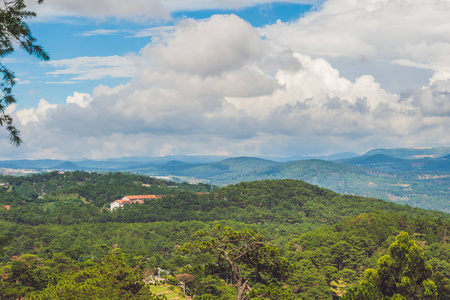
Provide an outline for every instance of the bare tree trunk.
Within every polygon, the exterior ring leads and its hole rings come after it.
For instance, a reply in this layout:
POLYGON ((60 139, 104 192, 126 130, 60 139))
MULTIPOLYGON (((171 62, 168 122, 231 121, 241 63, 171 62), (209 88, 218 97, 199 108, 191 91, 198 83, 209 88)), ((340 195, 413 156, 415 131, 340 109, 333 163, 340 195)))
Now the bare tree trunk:
POLYGON ((242 284, 243 279, 241 278, 239 278, 237 285, 237 289, 238 291, 237 296, 237 300, 243 300, 245 299, 247 295, 245 293, 247 289, 248 285, 248 280, 245 280, 244 284, 243 282, 242 284))
POLYGON ((237 300, 245 300, 246 296, 245 292, 248 288, 248 280, 244 281, 240 274, 239 270, 237 266, 232 259, 229 258, 226 252, 225 253, 224 257, 229 263, 232 271, 233 277, 236 281, 237 289, 237 300))

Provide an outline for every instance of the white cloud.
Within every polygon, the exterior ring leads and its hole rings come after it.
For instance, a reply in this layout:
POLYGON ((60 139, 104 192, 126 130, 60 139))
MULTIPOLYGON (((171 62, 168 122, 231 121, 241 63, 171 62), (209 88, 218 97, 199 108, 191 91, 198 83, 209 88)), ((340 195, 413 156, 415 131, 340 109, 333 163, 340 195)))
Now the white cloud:
POLYGON ((163 4, 172 11, 193 11, 198 10, 221 9, 240 9, 242 8, 273 3, 285 3, 308 4, 317 4, 323 1, 319 0, 255 0, 247 0, 243 1, 237 0, 195 0, 191 1, 175 0, 165 0, 163 4))
POLYGON ((121 78, 132 77, 136 69, 135 63, 132 56, 123 56, 113 55, 115 56, 101 57, 80 57, 69 59, 54 60, 40 63, 43 64, 58 68, 58 70, 45 73, 49 75, 59 76, 64 75, 76 75, 68 81, 62 81, 65 83, 72 83, 73 81, 88 80, 98 80, 106 77, 121 78))
POLYGON ((15 83, 22 85, 26 84, 30 84, 32 82, 29 80, 21 80, 20 78, 16 78, 14 79, 15 83))
POLYGON ((21 125, 26 125, 29 123, 37 123, 46 119, 48 112, 52 110, 57 108, 57 105, 48 103, 45 99, 41 99, 39 102, 38 107, 35 109, 33 108, 21 110, 16 112, 16 114, 21 125))
MULTIPOLYGON (((378 79, 387 83, 392 80, 401 81, 397 76, 399 72, 392 72, 393 66, 388 66, 391 62, 398 65, 416 67, 437 72, 448 71, 450 60, 450 23, 447 18, 450 13, 450 2, 443 0, 426 1, 408 0, 401 1, 367 0, 356 1, 340 0, 329 0, 324 2, 321 8, 311 12, 304 17, 292 23, 278 23, 264 28, 262 32, 267 38, 276 44, 313 57, 325 57, 340 67, 341 71, 350 74, 365 74, 370 71, 378 79)), ((416 70, 417 74, 423 74, 429 74, 424 70, 416 70)))
POLYGON ((292 57, 301 64, 303 68, 279 70, 273 79, 277 84, 268 90, 256 92, 250 83, 239 92, 226 85, 231 79, 222 76, 245 76, 244 68, 220 75, 203 77, 196 75, 167 71, 143 72, 128 85, 112 88, 101 86, 94 90, 93 96, 77 93, 67 99, 67 104, 51 111, 44 122, 39 122, 39 127, 35 126, 24 129, 27 139, 33 140, 33 145, 45 153, 54 146, 54 141, 58 139, 61 152, 70 157, 105 158, 105 152, 108 156, 142 155, 191 154, 206 153, 210 154, 247 155, 278 153, 287 155, 300 151, 323 151, 323 149, 345 150, 352 146, 354 151, 362 150, 369 145, 394 145, 398 143, 411 146, 419 142, 446 142, 442 135, 450 126, 446 113, 446 84, 432 85, 403 96, 387 93, 369 76, 363 76, 352 82, 341 77, 338 71, 322 59, 313 59, 304 55, 296 54, 292 57), (435 93, 441 93, 441 98, 434 98, 435 93), (47 139, 42 139, 42 132, 46 132, 47 139), (76 107, 70 103, 80 103, 76 107), (430 132, 430 126, 435 126, 430 132))
POLYGON ((140 38, 147 37, 151 37, 165 34, 166 33, 170 32, 176 29, 176 27, 174 26, 160 26, 156 27, 152 27, 133 32, 133 34, 129 37, 140 38))
POLYGON ((133 0, 121 1, 99 0, 92 1, 84 0, 46 0, 44 5, 37 5, 35 0, 27 0, 27 5, 31 10, 36 11, 40 19, 68 17, 87 17, 101 20, 107 18, 125 19, 135 21, 158 20, 169 20, 172 12, 220 9, 239 9, 263 4, 267 4, 281 2, 285 3, 310 4, 317 4, 323 0, 248 0, 244 1, 230 0, 196 0, 192 1, 178 0, 133 0))
POLYGON ((105 0, 97 0, 93 1, 85 0, 46 0, 44 4, 38 5, 35 1, 29 0, 26 5, 32 10, 37 12, 38 16, 42 19, 60 17, 86 17, 98 19, 112 18, 133 20, 134 21, 141 21, 151 19, 169 20, 170 16, 170 12, 160 0, 148 0, 144 1, 140 0, 115 1, 105 0))
POLYGON ((76 84, 80 82, 78 81, 72 81, 68 80, 70 81, 48 81, 44 83, 47 84, 52 84, 63 85, 67 85, 76 84))
POLYGON ((155 26, 139 30, 125 29, 100 29, 85 31, 79 34, 79 36, 88 37, 98 36, 115 35, 124 35, 131 38, 142 38, 160 36, 170 32, 177 28, 174 26, 155 26))
POLYGON ((81 107, 82 108, 87 108, 93 99, 91 95, 86 93, 81 93, 75 92, 73 96, 71 96, 67 97, 66 102, 67 105, 71 104, 75 104, 81 107))
POLYGON ((95 29, 97 30, 85 31, 80 34, 80 36, 84 36, 88 37, 102 35, 116 35, 128 32, 129 31, 124 30, 114 29, 95 29))
MULTIPOLYGON (((448 38, 446 42, 438 42, 430 43, 422 42, 415 44, 405 44, 402 48, 400 55, 405 58, 392 61, 394 63, 402 65, 432 70, 440 74, 441 79, 444 73, 450 73, 450 38, 448 38)), ((450 7, 448 12, 450 14, 450 7)))
POLYGON ((169 68, 178 71, 193 73, 204 75, 217 74, 230 69, 240 68, 252 61, 260 59, 262 54, 262 50, 264 46, 256 30, 248 23, 234 15, 227 16, 215 15, 206 22, 201 21, 189 20, 182 21, 175 32, 167 37, 159 45, 151 46, 151 53, 155 58, 157 64, 162 68, 169 68))
MULTIPOLYGON (((450 129, 450 82, 446 67, 450 66, 445 52, 447 36, 438 42, 439 30, 428 28, 393 28, 393 33, 387 33, 387 26, 394 26, 390 19, 397 13, 399 20, 405 21, 403 14, 409 13, 422 23, 423 13, 415 11, 411 2, 367 1, 351 1, 329 0, 322 10, 313 13, 293 24, 277 24, 262 30, 266 38, 261 38, 256 29, 236 16, 216 16, 204 21, 187 20, 177 25, 175 31, 156 37, 132 60, 137 70, 128 84, 115 87, 98 86, 91 95, 79 93, 67 98, 65 105, 50 108, 48 103, 42 103, 42 110, 18 112, 24 140, 29 141, 23 151, 38 155, 59 152, 61 156, 98 158, 133 155, 200 154, 251 155, 274 154, 284 155, 329 153, 348 150, 359 152, 378 147, 406 147, 419 145, 442 146, 450 143, 447 133, 450 129), (386 91, 373 74, 366 73, 349 80, 329 61, 336 57, 360 57, 367 54, 368 60, 383 57, 386 62, 433 69, 436 73, 425 85, 400 94, 386 91), (334 33, 350 43, 348 48, 330 39, 334 33), (300 42, 302 37, 307 38, 303 48, 300 42), (393 36, 402 33, 399 42, 393 36), (321 38, 324 50, 319 48, 321 38), (413 33, 418 30, 418 37, 413 33)), ((81 58, 62 62, 54 66, 62 68, 58 74, 73 74, 83 78, 102 78, 92 70, 110 65, 116 59, 81 58)), ((440 14, 433 3, 430 14, 438 18, 440 14)), ((118 68, 128 65, 119 59, 117 63, 118 68)), ((417 8, 426 9, 417 1, 417 8)), ((404 25, 413 25, 411 20, 404 25)))

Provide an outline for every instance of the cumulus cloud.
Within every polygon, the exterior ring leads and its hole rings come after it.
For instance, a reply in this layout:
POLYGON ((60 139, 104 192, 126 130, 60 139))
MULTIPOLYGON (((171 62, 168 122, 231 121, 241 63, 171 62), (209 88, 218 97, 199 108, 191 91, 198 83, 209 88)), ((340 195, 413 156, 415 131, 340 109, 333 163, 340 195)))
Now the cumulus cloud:
POLYGON ((215 15, 206 22, 196 21, 191 19, 181 22, 176 31, 157 46, 151 46, 151 51, 156 61, 157 65, 164 69, 166 68, 204 75, 218 74, 226 70, 238 68, 261 58, 262 54, 263 44, 255 28, 235 15, 227 16, 215 15))
POLYGON ((67 97, 66 101, 67 105, 71 104, 75 104, 82 108, 87 108, 93 99, 91 95, 86 93, 81 93, 75 92, 73 96, 71 96, 67 97))
POLYGON ((207 92, 201 87, 208 81, 210 86, 223 80, 220 76, 214 78, 194 75, 196 83, 185 84, 190 75, 173 72, 150 76, 146 73, 128 85, 115 88, 100 86, 90 95, 77 93, 67 99, 66 104, 50 111, 44 122, 40 122, 41 128, 33 127, 25 131, 30 134, 40 136, 44 130, 51 136, 61 139, 62 152, 69 156, 75 155, 93 158, 104 158, 106 152, 110 156, 135 155, 145 153, 149 155, 164 155, 180 153, 199 154, 266 154, 270 151, 291 151, 295 149, 306 151, 318 151, 324 147, 338 149, 344 145, 358 147, 362 145, 384 145, 401 141, 408 144, 412 141, 432 139, 427 128, 439 119, 440 129, 434 129, 435 138, 441 135, 450 125, 441 112, 445 102, 447 83, 442 82, 404 96, 386 93, 371 76, 363 76, 352 82, 340 76, 338 71, 322 59, 313 59, 308 56, 297 54, 293 56, 302 67, 296 70, 280 70, 272 79, 278 83, 267 93, 235 93, 231 87, 213 88, 207 92), (443 98, 437 100, 434 96, 438 92, 443 98))
POLYGON ((408 0, 404 1, 364 0, 360 1, 330 0, 323 3, 321 9, 312 12, 293 23, 279 23, 265 27, 264 32, 266 36, 297 51, 315 56, 357 56, 364 55, 369 56, 379 52, 388 56, 407 55, 421 59, 425 59, 430 48, 435 48, 432 52, 441 52, 441 47, 446 47, 450 39, 447 33, 450 29, 450 25, 447 17, 450 11, 450 4, 446 0, 426 1, 408 0), (407 48, 415 48, 414 52, 407 48))
MULTIPOLYGON (((364 151, 370 148, 427 145, 448 145, 448 132, 450 128, 450 80, 446 74, 449 63, 440 43, 433 41, 441 33, 426 26, 418 31, 419 37, 402 28, 392 28, 397 34, 404 33, 397 42, 380 19, 389 24, 389 14, 398 14, 401 21, 404 14, 415 11, 411 2, 329 0, 321 9, 292 24, 276 24, 259 31, 235 15, 215 16, 203 21, 187 20, 177 25, 174 31, 155 38, 132 60, 136 71, 128 73, 133 77, 127 84, 115 87, 99 86, 90 94, 76 93, 66 99, 66 103, 55 107, 43 101, 40 109, 18 111, 23 138, 28 142, 23 151, 32 151, 35 156, 58 152, 63 156, 98 158, 133 155, 203 154, 236 155, 266 155, 276 153, 280 155, 308 154, 344 151, 364 151), (402 93, 388 92, 372 74, 363 74, 350 81, 330 61, 334 57, 363 56, 384 55, 397 64, 420 64, 424 68, 433 68, 435 75, 423 87, 413 87, 402 93), (350 44, 348 48, 330 39, 339 29, 346 34, 337 36, 350 44), (307 42, 302 48, 300 41, 303 36, 307 42), (323 49, 319 49, 319 39, 323 41, 323 49), (424 38, 423 32, 429 33, 432 37, 424 38), (436 55, 427 59, 426 53, 436 55), (387 53, 390 46, 394 54, 387 53), (387 35, 378 37, 379 32, 387 35)), ((88 70, 90 59, 84 59, 89 62, 60 62, 61 66, 72 66, 69 73, 84 78, 95 78, 88 70)), ((423 14, 418 11, 415 15, 422 23, 423 14)), ((429 10, 438 10, 434 1, 429 10)), ((441 43, 445 44, 447 37, 442 37, 441 43)), ((96 60, 91 64, 103 65, 96 60)), ((424 10, 419 1, 416 6, 424 10)))
POLYGON ((362 75, 368 72, 375 75, 377 79, 387 83, 391 81, 401 82, 403 78, 398 78, 399 72, 393 72, 390 64, 419 68, 415 71, 418 77, 422 78, 424 74, 428 75, 425 70, 430 70, 434 72, 449 73, 450 34, 450 23, 447 18, 450 13, 450 4, 447 0, 424 1, 409 0, 401 1, 367 0, 356 1, 338 0, 328 0, 318 9, 291 23, 278 22, 274 25, 266 26, 262 31, 263 35, 276 44, 313 57, 322 57, 329 60, 341 70, 349 74, 357 74, 362 75))
POLYGON ((16 113, 19 121, 21 125, 26 125, 31 122, 32 123, 37 123, 46 119, 47 113, 51 110, 55 109, 57 106, 56 104, 52 104, 48 103, 45 99, 41 99, 36 109, 33 108, 21 110, 16 113))

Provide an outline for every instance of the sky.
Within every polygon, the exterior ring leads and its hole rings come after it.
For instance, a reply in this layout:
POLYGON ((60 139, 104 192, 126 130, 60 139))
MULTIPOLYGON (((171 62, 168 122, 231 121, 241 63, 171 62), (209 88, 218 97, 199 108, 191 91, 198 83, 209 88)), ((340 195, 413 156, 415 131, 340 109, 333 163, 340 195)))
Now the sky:
POLYGON ((52 58, 45 63, 18 50, 1 61, 16 73, 18 80, 13 90, 18 102, 7 108, 20 132, 24 143, 18 147, 9 144, 7 131, 0 127, 0 159, 102 159, 135 156, 144 157, 179 155, 268 156, 323 155, 350 151, 360 153, 376 148, 427 147, 450 146, 450 2, 446 0, 298 0, 283 1, 267 0, 133 0, 121 1, 99 0, 45 0, 41 6, 34 0, 27 0, 28 9, 36 11, 37 17, 27 21, 34 35, 52 58))

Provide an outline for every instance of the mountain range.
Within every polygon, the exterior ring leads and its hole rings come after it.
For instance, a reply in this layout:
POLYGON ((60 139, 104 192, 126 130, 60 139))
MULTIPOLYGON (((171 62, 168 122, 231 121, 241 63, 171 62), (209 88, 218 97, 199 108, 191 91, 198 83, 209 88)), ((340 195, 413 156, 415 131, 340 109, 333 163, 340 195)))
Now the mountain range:
POLYGON ((413 206, 450 212, 450 148, 402 148, 400 149, 380 149, 372 150, 362 155, 347 153, 315 158, 291 160, 287 158, 275 160, 251 157, 228 158, 211 156, 178 156, 155 158, 126 158, 97 161, 93 160, 72 161, 52 160, 24 160, 0 161, 0 168, 23 169, 34 169, 38 171, 49 171, 53 170, 68 171, 80 170, 102 172, 133 172, 152 176, 169 178, 175 181, 204 182, 222 186, 239 182, 270 179, 297 179, 345 194, 352 194, 383 199, 413 206))

